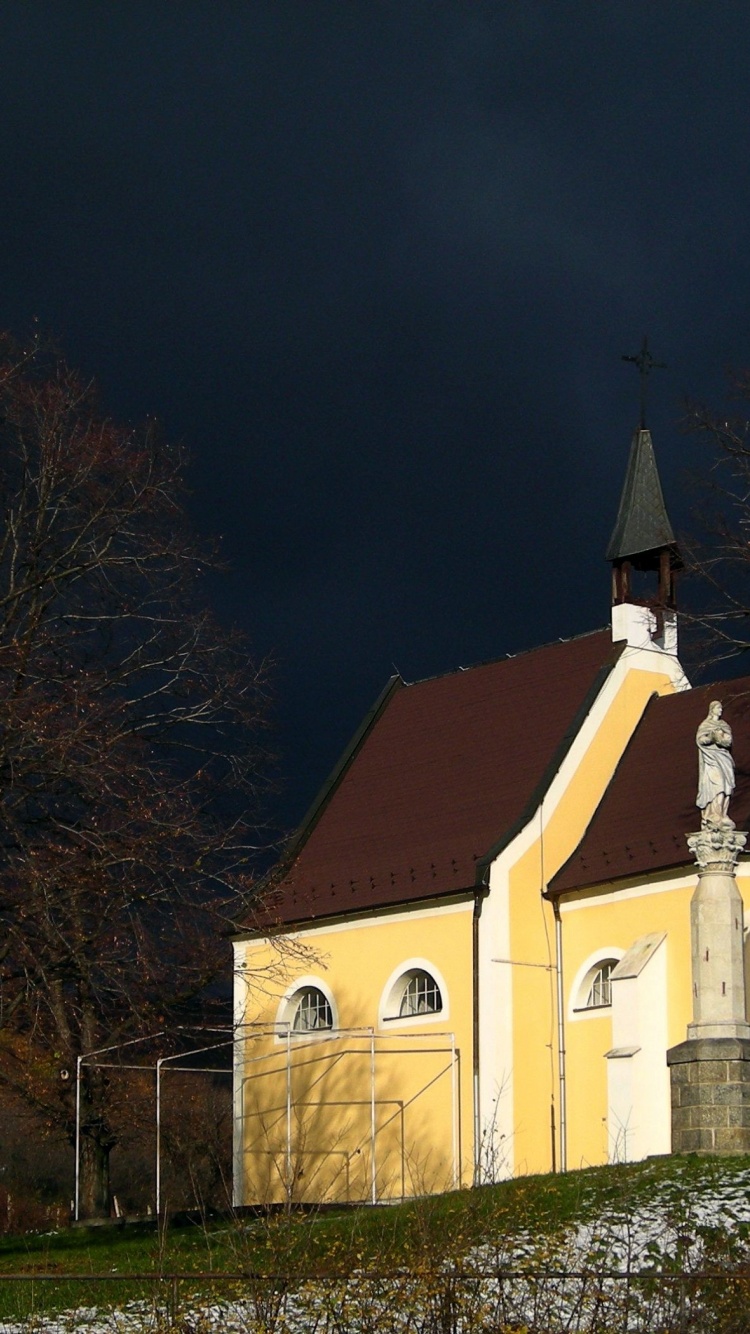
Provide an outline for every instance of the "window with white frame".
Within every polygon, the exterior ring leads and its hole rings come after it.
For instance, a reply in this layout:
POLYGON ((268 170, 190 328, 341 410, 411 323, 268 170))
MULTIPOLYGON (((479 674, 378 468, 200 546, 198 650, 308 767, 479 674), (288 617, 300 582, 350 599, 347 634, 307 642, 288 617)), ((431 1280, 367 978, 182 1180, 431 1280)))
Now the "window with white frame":
POLYGON ((588 973, 581 990, 579 1008, 587 1010, 610 1007, 612 1002, 611 987, 611 977, 613 970, 617 967, 618 959, 606 959, 601 961, 588 973))
POLYGON ((387 981, 382 993, 378 1013, 378 1024, 402 1023, 413 1027, 421 1022, 433 1022, 441 1017, 441 1022, 449 1017, 450 1004, 446 984, 438 970, 428 959, 412 956, 395 969, 387 981))
POLYGON ((301 988, 290 998, 289 1005, 292 1032, 299 1034, 333 1029, 334 1025, 332 1008, 328 999, 320 988, 310 985, 301 988))
POLYGON ((403 981, 398 1010, 398 1017, 402 1018, 441 1012, 443 1005, 439 986, 433 976, 424 970, 413 970, 403 981))

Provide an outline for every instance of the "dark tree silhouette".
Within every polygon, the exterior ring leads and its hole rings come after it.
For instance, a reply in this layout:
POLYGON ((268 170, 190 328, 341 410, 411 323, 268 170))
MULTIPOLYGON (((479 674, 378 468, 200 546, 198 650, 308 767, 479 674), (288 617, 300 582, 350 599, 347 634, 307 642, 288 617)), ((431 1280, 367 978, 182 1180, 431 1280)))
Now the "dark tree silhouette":
MULTIPOLYGON (((40 343, 21 349, 4 337, 0 355, 0 1079, 54 1126, 73 1136, 76 1056, 168 1025, 196 1006, 226 960, 218 926, 233 917, 248 892, 264 757, 258 738, 268 712, 265 670, 253 666, 241 638, 220 628, 200 598, 201 577, 213 558, 191 536, 183 507, 183 451, 166 444, 153 424, 127 429, 101 415, 94 390, 40 343)), ((109 1104, 106 1071, 85 1065, 82 1089, 82 1204, 85 1214, 101 1214, 108 1209, 108 1159, 118 1134, 109 1104)))
POLYGON ((693 576, 687 587, 689 600, 684 615, 693 636, 693 653, 698 662, 716 663, 741 657, 750 651, 750 596, 747 589, 750 572, 750 417, 742 409, 750 400, 750 371, 731 377, 732 411, 722 416, 701 405, 690 403, 684 427, 702 439, 711 468, 701 474, 694 537, 686 542, 687 572, 693 576))

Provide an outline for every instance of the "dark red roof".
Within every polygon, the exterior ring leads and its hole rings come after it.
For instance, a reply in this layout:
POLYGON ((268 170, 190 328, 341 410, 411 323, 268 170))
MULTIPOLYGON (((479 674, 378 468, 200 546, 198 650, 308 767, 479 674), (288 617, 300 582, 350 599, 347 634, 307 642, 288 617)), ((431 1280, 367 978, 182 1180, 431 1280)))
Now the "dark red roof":
POLYGON ((694 736, 713 698, 723 702, 724 714, 733 731, 737 787, 729 812, 739 829, 750 828, 750 677, 734 681, 717 683, 651 701, 577 850, 551 881, 549 891, 556 893, 695 864, 686 846, 686 836, 701 827, 695 800, 697 792, 697 753, 694 736))
POLYGON ((609 630, 559 642, 513 657, 409 685, 397 679, 374 716, 358 736, 299 837, 264 914, 265 921, 295 922, 468 890, 481 880, 482 860, 527 820, 557 769, 605 675, 616 661, 622 646, 612 646, 609 630))

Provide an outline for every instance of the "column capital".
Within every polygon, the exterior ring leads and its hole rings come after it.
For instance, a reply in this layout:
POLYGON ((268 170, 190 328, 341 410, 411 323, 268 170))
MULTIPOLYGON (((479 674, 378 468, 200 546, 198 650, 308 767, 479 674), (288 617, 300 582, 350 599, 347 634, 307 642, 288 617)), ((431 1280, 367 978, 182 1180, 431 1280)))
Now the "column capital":
POLYGON ((688 846, 696 860, 700 871, 713 871, 733 874, 740 854, 744 848, 747 840, 747 834, 737 830, 733 823, 728 820, 720 824, 705 824, 699 832, 688 835, 687 840, 688 846))

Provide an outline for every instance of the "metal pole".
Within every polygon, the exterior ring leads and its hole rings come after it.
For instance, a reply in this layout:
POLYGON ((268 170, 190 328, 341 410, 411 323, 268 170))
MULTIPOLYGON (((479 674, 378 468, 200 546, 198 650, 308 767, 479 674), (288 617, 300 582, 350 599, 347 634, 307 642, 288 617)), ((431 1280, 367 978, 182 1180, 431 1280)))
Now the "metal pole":
POLYGON ((80 1108, 81 1068, 84 1060, 92 1060, 92 1058, 146 1041, 151 1041, 155 1038, 163 1035, 164 1029, 155 1034, 129 1040, 123 1043, 111 1044, 103 1048, 90 1051, 77 1057, 76 1080, 76 1125, 75 1148, 75 1190, 74 1213, 75 1221, 79 1221, 80 1207, 80 1108))
POLYGON ((553 905, 555 924, 556 978, 557 988, 558 1054, 559 1108, 560 1163, 560 1172, 567 1172, 567 1128, 566 1105, 566 1070, 563 954, 562 925, 559 904, 555 898, 553 905))
POLYGON ((74 1215, 75 1221, 79 1221, 80 1201, 80 1120, 81 1068, 82 1058, 79 1054, 77 1058, 76 1071, 76 1117, 75 1140, 75 1200, 74 1215))
POLYGON ((405 1202, 405 1108, 403 1100, 399 1100, 400 1127, 401 1143, 401 1202, 405 1202))
POLYGON ((458 1099, 457 1070, 457 1059, 455 1033, 451 1033, 451 1042, 452 1064, 451 1074, 452 1098, 452 1143, 453 1165, 453 1189, 459 1189, 458 1139, 457 1103, 458 1099))
POLYGON ((291 1069, 291 1029, 287 1027, 286 1040, 286 1061, 287 1083, 286 1131, 287 1135, 286 1152, 286 1174, 287 1198, 290 1202, 293 1184, 292 1177, 292 1092, 291 1069))
POLYGON ((475 892, 472 928, 472 1075, 473 1101, 473 1184, 478 1185, 481 1180, 482 1150, 482 1123, 480 1073, 481 1058, 480 1047, 480 997, 479 993, 480 973, 480 921, 482 909, 482 900, 489 892, 489 886, 485 886, 475 892))
POLYGON ((376 1164, 376 1147, 375 1143, 376 1131, 376 1080, 375 1057, 375 1038, 374 1031, 371 1031, 370 1041, 371 1089, 371 1200, 373 1205, 377 1203, 376 1164))
POLYGON ((162 1058, 158 1058, 156 1064, 156 1147, 155 1178, 156 1216, 158 1221, 161 1214, 161 1164, 160 1160, 161 1140, 161 1085, 160 1081, 162 1058))

